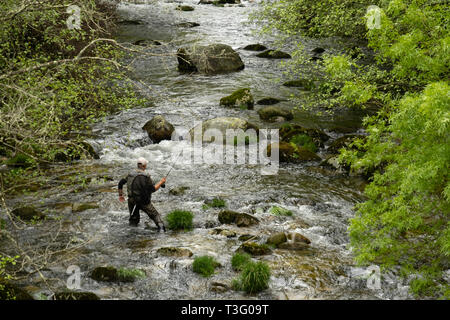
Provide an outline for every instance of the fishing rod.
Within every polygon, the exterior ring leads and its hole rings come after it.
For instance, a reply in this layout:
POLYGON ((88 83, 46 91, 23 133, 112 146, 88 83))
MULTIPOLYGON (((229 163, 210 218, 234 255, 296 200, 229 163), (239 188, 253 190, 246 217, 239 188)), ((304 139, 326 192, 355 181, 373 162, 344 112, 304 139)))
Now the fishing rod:
MULTIPOLYGON (((182 153, 183 150, 181 150, 181 151, 178 155, 174 162, 172 162, 172 166, 171 167, 167 173, 164 178, 167 178, 172 170, 173 168, 173 166, 177 161, 182 153)), ((163 188, 165 188, 165 183, 160 186, 163 188)))

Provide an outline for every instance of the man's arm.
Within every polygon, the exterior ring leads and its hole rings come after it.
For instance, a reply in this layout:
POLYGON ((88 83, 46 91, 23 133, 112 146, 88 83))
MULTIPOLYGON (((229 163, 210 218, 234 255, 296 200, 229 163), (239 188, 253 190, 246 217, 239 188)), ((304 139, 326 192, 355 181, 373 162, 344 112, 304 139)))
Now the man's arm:
POLYGON ((125 199, 123 195, 123 185, 127 183, 127 179, 125 178, 124 178, 120 180, 118 185, 119 201, 124 203, 125 199))
POLYGON ((158 190, 161 186, 163 184, 166 182, 166 178, 163 178, 155 185, 154 186, 151 178, 149 178, 150 180, 150 192, 152 192, 152 193, 158 190))

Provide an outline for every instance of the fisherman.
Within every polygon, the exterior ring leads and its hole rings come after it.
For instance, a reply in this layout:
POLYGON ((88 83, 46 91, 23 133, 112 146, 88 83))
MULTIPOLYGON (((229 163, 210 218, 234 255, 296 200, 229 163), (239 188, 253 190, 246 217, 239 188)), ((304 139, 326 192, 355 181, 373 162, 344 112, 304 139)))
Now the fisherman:
POLYGON ((123 185, 127 183, 128 205, 130 215, 129 222, 130 226, 137 226, 140 220, 140 215, 139 210, 143 210, 155 223, 159 232, 162 226, 163 231, 166 232, 165 226, 158 211, 154 207, 151 202, 151 194, 159 189, 166 182, 166 178, 162 178, 155 186, 153 183, 150 174, 145 172, 148 163, 145 158, 140 157, 137 161, 137 170, 132 172, 125 178, 121 179, 118 185, 119 199, 120 203, 125 201, 123 194, 123 185))

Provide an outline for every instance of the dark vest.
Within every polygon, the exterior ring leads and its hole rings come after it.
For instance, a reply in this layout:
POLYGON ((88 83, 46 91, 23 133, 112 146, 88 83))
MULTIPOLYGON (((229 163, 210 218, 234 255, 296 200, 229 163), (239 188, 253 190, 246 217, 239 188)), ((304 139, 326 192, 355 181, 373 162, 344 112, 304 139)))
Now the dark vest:
POLYGON ((150 177, 150 174, 140 170, 136 170, 128 174, 127 179, 127 191, 128 197, 133 197, 133 198, 137 197, 141 197, 140 190, 133 190, 133 183, 136 177, 141 176, 145 176, 150 177))

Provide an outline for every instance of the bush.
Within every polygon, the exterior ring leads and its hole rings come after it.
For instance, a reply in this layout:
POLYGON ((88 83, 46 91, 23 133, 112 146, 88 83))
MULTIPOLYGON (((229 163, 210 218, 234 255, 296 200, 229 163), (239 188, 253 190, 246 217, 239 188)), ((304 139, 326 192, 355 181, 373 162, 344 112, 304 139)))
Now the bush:
POLYGON ((269 212, 272 214, 279 216, 291 216, 293 215, 292 211, 289 210, 281 207, 275 206, 271 208, 269 212))
POLYGON ((290 140, 290 143, 292 143, 298 146, 302 146, 304 148, 312 152, 316 152, 317 151, 317 147, 314 143, 311 137, 307 135, 303 134, 296 134, 298 135, 294 135, 290 140))
POLYGON ((145 272, 141 270, 137 269, 134 269, 120 268, 117 273, 120 281, 127 282, 132 282, 136 280, 138 278, 145 278, 146 276, 145 272))
POLYGON ((181 229, 186 230, 191 230, 193 227, 193 215, 190 211, 175 210, 168 214, 167 217, 168 224, 168 228, 174 230, 179 230, 181 229))
POLYGON ((234 281, 232 284, 233 288, 241 289, 250 294, 259 292, 263 290, 268 288, 268 285, 270 278, 271 273, 270 268, 266 263, 262 262, 248 262, 244 267, 238 282, 234 281))
POLYGON ((200 274, 205 277, 208 277, 214 274, 215 268, 219 266, 220 265, 213 257, 204 255, 206 256, 196 257, 193 264, 193 271, 200 274))
POLYGON ((245 266, 245 265, 251 261, 251 257, 249 254, 245 253, 235 253, 232 258, 231 261, 232 266, 235 271, 242 271, 242 270, 245 266))
POLYGON ((226 207, 226 203, 225 200, 219 198, 215 198, 211 200, 206 200, 204 205, 201 207, 205 210, 211 207, 216 208, 221 208, 226 207))

